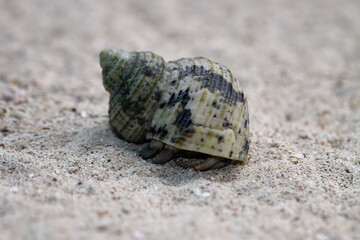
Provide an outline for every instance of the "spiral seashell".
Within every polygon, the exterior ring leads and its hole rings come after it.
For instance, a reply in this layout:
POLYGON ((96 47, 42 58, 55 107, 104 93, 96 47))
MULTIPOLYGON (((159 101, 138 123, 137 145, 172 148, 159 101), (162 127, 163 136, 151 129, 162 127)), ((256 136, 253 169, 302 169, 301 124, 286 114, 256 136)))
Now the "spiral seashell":
POLYGON ((208 157, 205 161, 194 168, 201 170, 219 168, 235 161, 247 161, 249 145, 249 118, 247 101, 243 93, 239 82, 233 76, 229 69, 204 57, 184 58, 173 61, 165 62, 163 58, 151 52, 131 52, 120 50, 105 50, 100 53, 100 64, 102 68, 103 85, 110 94, 109 107, 109 118, 112 129, 119 137, 129 142, 140 143, 151 141, 139 154, 154 163, 164 163, 176 157, 208 157))

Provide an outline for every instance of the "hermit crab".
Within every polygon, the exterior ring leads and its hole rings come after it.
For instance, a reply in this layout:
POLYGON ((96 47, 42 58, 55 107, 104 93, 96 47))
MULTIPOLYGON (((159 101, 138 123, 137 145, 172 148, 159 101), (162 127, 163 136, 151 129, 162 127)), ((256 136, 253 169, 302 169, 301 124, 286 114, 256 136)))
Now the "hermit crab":
POLYGON ((149 142, 139 153, 141 157, 153 163, 162 164, 179 157, 190 158, 206 158, 204 161, 195 166, 195 170, 204 170, 220 168, 236 161, 246 162, 249 148, 249 123, 248 104, 237 79, 232 74, 228 68, 203 57, 185 58, 167 62, 162 57, 150 52, 131 52, 120 49, 116 50, 103 50, 100 54, 100 63, 102 70, 102 78, 105 89, 110 94, 109 107, 109 121, 114 133, 121 138, 129 142, 138 143, 149 142))

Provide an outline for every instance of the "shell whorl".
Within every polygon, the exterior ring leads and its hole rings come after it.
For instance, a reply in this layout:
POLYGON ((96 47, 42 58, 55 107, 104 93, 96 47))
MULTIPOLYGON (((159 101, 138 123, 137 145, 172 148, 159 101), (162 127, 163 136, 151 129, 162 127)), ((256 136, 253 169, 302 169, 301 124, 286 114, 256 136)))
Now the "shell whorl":
POLYGON ((178 149, 203 153, 217 157, 241 161, 247 161, 247 155, 249 147, 249 118, 247 101, 242 91, 239 81, 233 77, 229 69, 204 57, 190 58, 184 58, 165 63, 163 58, 151 52, 128 52, 124 50, 105 50, 100 53, 100 64, 103 70, 103 85, 110 94, 109 110, 110 124, 116 133, 126 141, 138 143, 148 140, 156 140, 178 149))
POLYGON ((163 94, 158 110, 155 112, 147 138, 158 140, 180 149, 191 151, 200 152, 211 155, 230 159, 246 161, 249 145, 249 126, 247 101, 242 91, 240 84, 237 79, 233 77, 229 69, 206 58, 200 57, 195 58, 185 58, 168 62, 165 67, 169 72, 169 86, 163 94))
POLYGON ((150 52, 130 52, 120 49, 118 50, 105 50, 100 53, 100 64, 102 68, 103 84, 106 90, 110 93, 109 108, 109 112, 110 124, 117 134, 127 141, 137 143, 145 141, 146 134, 157 104, 161 97, 162 76, 165 67, 163 58, 150 52))

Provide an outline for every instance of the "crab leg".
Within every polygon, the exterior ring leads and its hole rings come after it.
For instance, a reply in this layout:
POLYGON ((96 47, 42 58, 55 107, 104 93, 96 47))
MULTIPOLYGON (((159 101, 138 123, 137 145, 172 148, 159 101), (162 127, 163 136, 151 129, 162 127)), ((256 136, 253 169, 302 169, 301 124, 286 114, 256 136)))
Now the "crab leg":
POLYGON ((146 159, 150 158, 154 156, 164 148, 164 143, 160 142, 161 141, 152 140, 150 143, 139 152, 140 156, 144 159, 146 159))
POLYGON ((149 162, 156 164, 163 164, 171 160, 174 156, 174 151, 171 149, 165 148, 167 149, 164 149, 153 158, 149 160, 151 161, 149 162))
POLYGON ((214 157, 209 157, 203 162, 195 166, 195 170, 202 171, 213 169, 216 169, 221 168, 229 164, 231 162, 222 158, 214 157))

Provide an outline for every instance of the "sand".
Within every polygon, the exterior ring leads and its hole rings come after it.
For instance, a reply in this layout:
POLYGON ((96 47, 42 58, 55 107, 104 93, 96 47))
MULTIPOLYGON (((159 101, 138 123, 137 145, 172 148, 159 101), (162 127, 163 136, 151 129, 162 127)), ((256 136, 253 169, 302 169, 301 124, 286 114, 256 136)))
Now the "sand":
POLYGON ((296 239, 360 239, 360 4, 358 0, 250 1, 227 0, 223 1, 164 1, 92 1, 0 0, 0 239, 296 239), (245 165, 229 166, 216 171, 198 172, 172 162, 162 165, 154 165, 141 159, 136 152, 142 147, 115 138, 108 125, 107 114, 108 95, 102 87, 98 53, 105 48, 122 48, 130 50, 150 50, 169 60, 185 57, 205 56, 229 67, 241 83, 249 102, 251 129, 250 161, 245 165))

